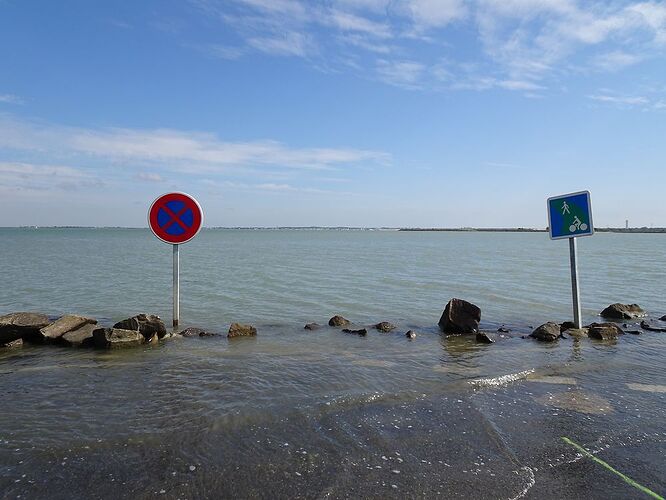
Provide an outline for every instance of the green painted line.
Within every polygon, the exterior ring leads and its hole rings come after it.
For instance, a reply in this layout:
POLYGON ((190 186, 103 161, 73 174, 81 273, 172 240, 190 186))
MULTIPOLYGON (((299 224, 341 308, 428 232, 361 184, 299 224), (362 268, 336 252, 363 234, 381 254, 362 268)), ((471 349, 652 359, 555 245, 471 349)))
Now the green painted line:
POLYGON ((618 471, 608 464, 591 453, 581 446, 566 437, 561 437, 562 440, 571 445, 581 452, 584 455, 590 458, 604 467, 622 478, 625 482, 650 496, 659 500, 666 500, 662 496, 645 487, 622 473, 618 471))

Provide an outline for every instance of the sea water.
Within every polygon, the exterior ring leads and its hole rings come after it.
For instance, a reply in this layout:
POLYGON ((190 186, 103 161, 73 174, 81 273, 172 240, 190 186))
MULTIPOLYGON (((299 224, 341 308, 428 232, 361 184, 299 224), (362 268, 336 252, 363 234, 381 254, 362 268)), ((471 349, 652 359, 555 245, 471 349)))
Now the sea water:
MULTIPOLYGON (((231 497, 292 498, 389 497, 558 498, 585 495, 594 498, 625 498, 639 495, 637 488, 588 459, 561 439, 571 439, 637 482, 663 495, 665 488, 666 419, 665 334, 645 331, 604 342, 570 337, 549 345, 521 337, 542 322, 572 319, 567 243, 550 241, 545 234, 331 230, 206 230, 181 248, 181 324, 224 333, 231 321, 250 322, 258 328, 258 337, 228 340, 225 336, 175 339, 133 349, 105 351, 35 346, 0 350, 0 491, 3 498, 174 498, 231 497), (493 332, 503 323, 511 332, 497 335, 495 345, 477 344, 474 337, 441 335, 436 325, 445 303, 454 296, 472 301, 482 309, 482 329, 493 332), (325 326, 313 332, 302 329, 307 321, 325 325, 332 314, 341 314, 369 332, 364 338, 325 326), (389 320, 398 328, 382 335, 370 325, 389 320), (403 335, 408 328, 418 333, 413 341, 403 335)), ((169 323, 171 311, 171 249, 143 229, 0 229, 0 313, 29 309, 55 316, 69 312, 91 315, 106 325, 140 312, 158 313, 169 323)), ((578 241, 583 320, 597 321, 599 311, 612 302, 639 303, 654 319, 666 313, 666 247, 663 235, 598 234, 578 241)), ((630 321, 626 329, 641 329, 630 321)))

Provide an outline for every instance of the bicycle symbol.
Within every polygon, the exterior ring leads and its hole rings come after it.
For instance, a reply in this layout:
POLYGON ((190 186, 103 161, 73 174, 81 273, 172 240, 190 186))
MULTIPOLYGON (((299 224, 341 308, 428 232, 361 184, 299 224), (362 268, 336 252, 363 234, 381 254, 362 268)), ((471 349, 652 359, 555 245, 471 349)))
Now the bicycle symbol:
POLYGON ((570 225, 569 229, 571 233, 578 231, 578 230, 583 231, 587 230, 588 226, 586 223, 581 222, 579 218, 576 215, 575 217, 572 225, 570 225))

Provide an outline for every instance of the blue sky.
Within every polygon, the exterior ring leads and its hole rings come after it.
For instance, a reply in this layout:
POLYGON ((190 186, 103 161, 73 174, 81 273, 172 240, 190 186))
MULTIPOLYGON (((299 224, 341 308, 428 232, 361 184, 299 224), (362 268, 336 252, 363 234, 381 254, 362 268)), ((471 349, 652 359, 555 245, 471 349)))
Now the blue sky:
POLYGON ((173 0, 119 2, 0 0, 0 225, 100 225, 145 226, 147 209, 156 195, 177 189, 198 197, 210 226, 512 226, 545 227, 547 196, 590 189, 596 226, 648 225, 666 226, 666 2, 543 0, 173 0))

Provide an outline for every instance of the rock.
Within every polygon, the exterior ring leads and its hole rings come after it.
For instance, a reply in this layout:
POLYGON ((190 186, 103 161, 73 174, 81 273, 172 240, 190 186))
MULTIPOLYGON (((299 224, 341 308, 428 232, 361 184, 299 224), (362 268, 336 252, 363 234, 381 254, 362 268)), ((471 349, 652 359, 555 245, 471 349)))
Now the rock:
POLYGON ((405 336, 411 340, 415 339, 417 335, 414 331, 410 330, 406 332, 405 336))
POLYGON ((579 329, 575 328, 571 328, 566 330, 562 333, 566 333, 572 337, 577 338, 587 337, 588 335, 588 328, 583 328, 579 329))
POLYGON ((309 323, 304 326, 304 329, 307 330, 313 331, 319 329, 320 327, 320 325, 319 324, 315 322, 316 323, 309 323))
POLYGON ((240 324, 238 323, 234 323, 230 326, 227 337, 230 338, 240 337, 247 336, 256 336, 257 332, 256 328, 250 325, 240 324))
POLYGON ((361 336, 366 336, 367 334, 367 330, 365 329, 359 329, 355 330, 349 329, 344 329, 342 330, 344 333, 355 334, 361 336))
POLYGON ((666 328, 662 327, 658 327, 651 325, 646 321, 641 321, 640 325, 642 329, 649 331, 660 332, 666 332, 666 328))
POLYGON ((541 341, 550 342, 556 341, 559 337, 560 333, 560 325, 556 323, 552 322, 547 322, 534 330, 530 336, 531 337, 541 341))
POLYGON ((5 344, 0 344, 0 348, 10 348, 23 346, 23 339, 20 338, 13 341, 9 342, 5 344))
POLYGON ((665 315, 661 317, 660 320, 661 321, 666 321, 666 315, 665 315))
POLYGON ((146 340, 150 340, 156 334, 160 340, 166 335, 166 328, 159 316, 144 314, 142 313, 116 323, 112 328, 138 331, 143 335, 146 340))
POLYGON ((608 340, 617 338, 618 335, 624 334, 624 332, 619 326, 614 323, 593 323, 588 326, 588 336, 595 339, 602 340, 608 340))
POLYGON ((511 331, 510 329, 504 326, 502 326, 497 329, 498 334, 499 333, 510 333, 511 331))
POLYGON ((329 326, 337 327, 346 326, 350 325, 350 321, 339 315, 335 315, 328 322, 329 326))
POLYGON ((94 343, 93 342, 93 331, 98 328, 96 320, 95 323, 86 323, 77 329, 66 332, 59 338, 59 342, 71 346, 80 346, 94 343))
POLYGON ((647 314, 638 304, 624 304, 616 303, 611 305, 610 305, 600 313, 602 317, 613 319, 631 319, 645 317, 647 314))
POLYGON ((137 330, 130 330, 115 328, 98 328, 93 331, 93 342, 95 347, 100 348, 111 348, 141 345, 145 341, 145 337, 137 330))
POLYGON ((476 337, 476 341, 479 343, 483 343, 488 344, 495 343, 495 341, 490 335, 485 332, 477 332, 476 337))
POLYGON ((477 333, 481 316, 481 311, 479 307, 469 302, 457 298, 453 298, 448 302, 438 323, 441 330, 446 333, 477 333))
POLYGON ((386 333, 390 332, 391 331, 396 328, 396 326, 388 322, 383 321, 375 325, 374 324, 374 328, 381 332, 386 333))
POLYGON ((219 333, 210 332, 200 328, 194 327, 189 327, 179 332, 179 335, 186 337, 192 337, 196 336, 203 337, 208 337, 219 336, 219 333))
POLYGON ((577 328, 575 323, 571 321, 564 321, 560 326, 560 332, 563 333, 568 330, 577 328))
POLYGON ((630 329, 632 330, 625 330, 625 333, 635 335, 641 335, 641 331, 640 330, 636 330, 630 329))
POLYGON ((49 324, 50 322, 47 316, 39 313, 23 312, 15 312, 0 317, 0 345, 12 342, 21 338, 30 339, 34 338, 38 340, 41 336, 39 330, 49 324))
MULTIPOLYGON (((98 320, 76 315, 65 315, 49 325, 40 329, 40 333, 44 339, 52 341, 57 340, 65 334, 79 329, 85 325, 96 325, 98 320)), ((93 333, 91 329, 89 333, 93 333)))

